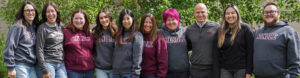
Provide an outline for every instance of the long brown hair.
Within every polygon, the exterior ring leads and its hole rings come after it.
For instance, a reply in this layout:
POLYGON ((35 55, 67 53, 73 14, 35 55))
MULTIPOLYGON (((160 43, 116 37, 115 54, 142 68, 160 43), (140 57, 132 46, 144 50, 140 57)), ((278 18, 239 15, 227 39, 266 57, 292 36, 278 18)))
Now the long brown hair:
POLYGON ((33 25, 35 30, 37 30, 37 29, 39 25, 38 26, 39 22, 39 16, 37 8, 34 3, 33 3, 29 1, 24 1, 26 2, 23 2, 21 7, 18 11, 15 16, 16 20, 17 21, 19 21, 16 23, 23 22, 19 24, 23 24, 25 27, 25 29, 27 29, 29 25, 29 23, 25 20, 24 13, 24 9, 26 5, 30 5, 34 8, 35 12, 35 16, 33 21, 32 22, 33 25))
POLYGON ((227 6, 224 10, 221 24, 218 30, 218 46, 219 48, 223 46, 225 39, 225 34, 228 32, 230 32, 230 29, 228 22, 226 22, 225 18, 226 10, 229 8, 233 8, 237 14, 237 20, 233 26, 232 30, 231 31, 232 31, 232 35, 230 41, 231 39, 232 44, 233 43, 235 38, 237 34, 241 28, 242 18, 241 20, 240 14, 237 7, 234 5, 231 4, 227 6))
POLYGON ((57 13, 56 23, 57 23, 59 27, 61 23, 60 9, 59 11, 59 9, 55 3, 51 2, 47 2, 43 7, 42 12, 42 20, 41 20, 39 25, 46 22, 47 20, 46 14, 47 10, 48 7, 51 6, 54 8, 57 13))
POLYGON ((109 12, 102 10, 104 11, 100 10, 98 13, 97 17, 96 18, 96 26, 92 29, 93 31, 94 41, 95 39, 98 43, 99 42, 101 41, 97 39, 101 38, 102 34, 104 30, 104 29, 101 23, 100 22, 100 18, 99 20, 100 14, 100 13, 104 13, 107 15, 105 17, 109 18, 109 23, 108 27, 109 25, 108 29, 110 30, 112 38, 114 38, 117 30, 118 29, 116 25, 113 21, 114 20, 109 12))
POLYGON ((123 9, 120 13, 118 25, 118 29, 119 29, 116 34, 116 43, 120 46, 121 46, 123 42, 122 39, 123 41, 122 36, 124 34, 125 30, 125 28, 124 28, 122 23, 123 19, 123 17, 127 14, 131 17, 133 21, 132 22, 132 26, 130 27, 131 31, 130 35, 125 39, 125 41, 130 42, 136 34, 137 32, 135 21, 133 13, 128 9, 123 9))
POLYGON ((90 22, 87 15, 85 11, 81 9, 77 9, 79 10, 75 10, 72 14, 71 19, 70 28, 73 33, 76 32, 76 28, 73 23, 73 19, 75 15, 75 14, 80 13, 82 13, 84 16, 85 23, 83 27, 83 31, 84 31, 86 36, 89 36, 90 34, 90 23, 88 22, 90 22))
POLYGON ((145 30, 144 29, 144 23, 147 17, 149 17, 151 19, 152 23, 152 28, 150 32, 150 38, 153 43, 157 37, 158 32, 157 31, 157 27, 156 20, 153 14, 149 13, 145 13, 147 14, 144 14, 141 20, 140 28, 140 32, 144 34, 146 34, 145 30))

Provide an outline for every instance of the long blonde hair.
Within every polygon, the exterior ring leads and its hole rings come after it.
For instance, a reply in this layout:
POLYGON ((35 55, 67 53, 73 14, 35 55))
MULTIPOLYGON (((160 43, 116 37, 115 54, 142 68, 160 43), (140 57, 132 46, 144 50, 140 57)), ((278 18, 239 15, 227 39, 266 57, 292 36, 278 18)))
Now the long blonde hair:
POLYGON ((222 20, 221 25, 218 30, 218 46, 220 49, 223 45, 225 40, 225 34, 228 32, 230 32, 230 28, 228 22, 226 22, 225 18, 226 10, 229 8, 233 8, 237 14, 237 20, 233 26, 232 31, 231 29, 232 33, 232 35, 230 39, 230 40, 233 45, 234 41, 234 40, 237 34, 241 28, 241 25, 242 21, 240 15, 240 14, 237 7, 234 5, 231 4, 227 6, 224 10, 222 20))

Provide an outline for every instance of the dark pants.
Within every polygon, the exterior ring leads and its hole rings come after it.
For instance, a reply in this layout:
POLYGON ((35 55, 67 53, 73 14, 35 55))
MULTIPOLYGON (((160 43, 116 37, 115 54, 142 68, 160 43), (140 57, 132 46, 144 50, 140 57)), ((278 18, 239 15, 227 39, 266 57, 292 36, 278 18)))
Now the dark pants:
POLYGON ((67 69, 67 74, 68 78, 93 78, 94 76, 94 69, 92 69, 84 71, 71 70, 67 69))
POLYGON ((168 71, 166 77, 167 78, 189 78, 189 72, 188 71, 184 72, 174 72, 168 71))
POLYGON ((202 68, 198 68, 197 66, 193 66, 192 64, 190 71, 191 75, 191 78, 212 78, 212 69, 210 68, 204 68, 206 69, 202 68))
POLYGON ((152 76, 141 76, 141 78, 156 78, 158 77, 152 76))
POLYGON ((270 77, 259 76, 255 75, 255 78, 290 78, 290 75, 288 74, 281 74, 283 75, 279 75, 270 77))
POLYGON ((245 78, 246 76, 246 69, 226 69, 222 68, 221 71, 221 78, 245 78))

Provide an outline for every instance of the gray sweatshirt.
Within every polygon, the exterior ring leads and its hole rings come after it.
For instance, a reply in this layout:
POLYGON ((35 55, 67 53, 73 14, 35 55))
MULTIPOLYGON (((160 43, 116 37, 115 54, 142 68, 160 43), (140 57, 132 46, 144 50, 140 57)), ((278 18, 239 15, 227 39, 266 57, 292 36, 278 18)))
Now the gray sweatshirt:
POLYGON ((26 29, 22 24, 16 23, 18 24, 15 24, 10 28, 8 33, 7 35, 7 39, 3 53, 4 64, 6 65, 9 70, 13 70, 14 69, 16 64, 23 64, 31 66, 34 66, 36 62, 35 49, 35 39, 36 41, 35 32, 35 28, 34 30, 33 26, 30 26, 26 29))
POLYGON ((141 33, 139 32, 137 32, 133 39, 132 38, 131 42, 126 42, 124 38, 127 38, 130 34, 131 31, 124 31, 124 34, 122 36, 123 42, 122 46, 120 46, 117 44, 115 44, 115 46, 113 54, 113 59, 112 57, 113 63, 113 67, 112 72, 116 74, 120 74, 129 73, 133 74, 133 78, 137 78, 140 75, 141 67, 140 65, 142 61, 143 43, 143 37, 141 33))
POLYGON ((270 27, 265 26, 254 31, 254 54, 253 58, 254 67, 254 71, 253 71, 256 76, 258 76, 266 78, 284 78, 278 76, 282 75, 290 75, 290 77, 288 78, 297 78, 297 77, 300 73, 300 41, 298 33, 290 26, 289 27, 288 22, 286 22, 281 21, 270 27))
POLYGON ((185 38, 185 34, 186 28, 184 28, 180 26, 175 30, 173 31, 168 30, 164 25, 159 31, 165 38, 167 43, 168 59, 168 71, 177 72, 187 72, 189 68, 189 64, 188 53, 187 43, 185 38))
POLYGON ((94 55, 95 67, 101 69, 111 70, 112 68, 112 58, 115 44, 114 40, 111 35, 111 33, 108 29, 103 31, 103 35, 97 40, 95 40, 95 49, 96 51, 94 55))
MULTIPOLYGON (((198 66, 196 65, 211 66, 212 64, 213 55, 212 57, 213 44, 213 40, 215 39, 215 37, 219 24, 216 23, 211 21, 207 21, 202 27, 201 29, 196 22, 188 27, 186 33, 186 37, 188 44, 188 48, 192 50, 192 54, 190 60, 192 64, 198 66)), ((202 67, 200 68, 204 68, 206 67, 202 67)))
POLYGON ((49 24, 45 23, 44 23, 40 25, 37 31, 38 33, 37 32, 36 49, 36 55, 38 60, 38 64, 43 74, 49 73, 46 67, 45 62, 50 62, 59 63, 63 62, 63 33, 62 31, 64 27, 61 23, 59 26, 50 26, 49 24))

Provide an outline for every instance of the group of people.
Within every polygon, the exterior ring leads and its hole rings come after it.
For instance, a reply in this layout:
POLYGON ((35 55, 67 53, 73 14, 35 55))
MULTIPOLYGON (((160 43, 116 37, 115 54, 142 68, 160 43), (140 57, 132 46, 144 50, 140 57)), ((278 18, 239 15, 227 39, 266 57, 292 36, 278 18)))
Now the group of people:
POLYGON ((153 14, 149 13, 145 13, 141 19, 140 27, 137 28, 135 18, 133 12, 128 9, 123 9, 119 15, 118 24, 115 24, 111 15, 108 11, 100 10, 97 15, 96 20, 96 26, 91 29, 89 19, 86 12, 81 9, 75 10, 72 14, 70 23, 63 25, 59 9, 54 2, 47 2, 42 9, 42 18, 40 21, 37 9, 34 3, 26 1, 18 11, 13 25, 8 32, 6 44, 4 51, 4 62, 9 70, 8 76, 12 78, 93 78, 95 74, 97 78, 251 78, 252 75, 256 78, 296 78, 300 73, 300 41, 298 33, 285 21, 280 21, 280 8, 276 3, 270 2, 265 5, 262 13, 263 15, 264 27, 252 31, 248 24, 243 23, 238 8, 234 5, 228 5, 224 10, 222 17, 222 21, 218 23, 208 20, 208 10, 205 4, 201 3, 195 5, 194 10, 195 23, 187 27, 182 26, 179 18, 179 14, 176 9, 170 8, 162 13, 163 23, 161 30, 157 28, 157 21, 153 14), (188 51, 193 51, 190 57, 188 51))

